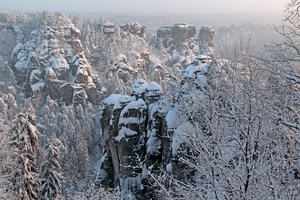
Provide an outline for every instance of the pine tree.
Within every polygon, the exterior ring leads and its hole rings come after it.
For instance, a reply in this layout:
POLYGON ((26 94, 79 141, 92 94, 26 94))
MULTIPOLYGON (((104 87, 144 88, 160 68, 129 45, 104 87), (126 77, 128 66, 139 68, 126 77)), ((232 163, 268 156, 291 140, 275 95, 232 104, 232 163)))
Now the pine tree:
POLYGON ((76 145, 77 163, 78 163, 77 172, 80 177, 85 177, 89 166, 89 157, 87 143, 84 137, 83 137, 81 133, 76 139, 76 145))
POLYGON ((40 199, 50 200, 52 199, 56 199, 59 195, 61 193, 62 181, 63 178, 60 172, 61 171, 61 167, 59 163, 60 153, 60 149, 62 144, 58 138, 52 137, 50 141, 49 140, 49 145, 47 151, 47 159, 43 164, 42 162, 40 173, 40 181, 41 185, 40 186, 39 195, 40 199))
POLYGON ((34 125, 35 115, 30 113, 20 113, 14 121, 14 126, 11 130, 12 138, 11 136, 9 144, 13 154, 13 168, 11 171, 11 176, 10 180, 13 192, 17 199, 26 199, 30 200, 37 199, 37 175, 36 156, 36 152, 38 141, 38 136, 39 134, 37 129, 34 125))

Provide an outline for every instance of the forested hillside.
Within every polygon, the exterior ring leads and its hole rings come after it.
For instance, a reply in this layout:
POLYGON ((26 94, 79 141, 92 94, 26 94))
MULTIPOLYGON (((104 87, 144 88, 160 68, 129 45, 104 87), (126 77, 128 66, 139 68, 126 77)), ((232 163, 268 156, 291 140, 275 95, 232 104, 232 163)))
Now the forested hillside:
POLYGON ((40 13, 0 13, 0 160, 0 199, 283 199, 300 199, 300 120, 299 9, 299 1, 291 1, 285 11, 282 26, 260 25, 247 23, 214 28, 206 25, 200 27, 187 23, 177 23, 159 27, 156 31, 150 30, 140 22, 122 21, 109 19, 85 18, 81 16, 67 16, 62 13, 44 12, 40 13))

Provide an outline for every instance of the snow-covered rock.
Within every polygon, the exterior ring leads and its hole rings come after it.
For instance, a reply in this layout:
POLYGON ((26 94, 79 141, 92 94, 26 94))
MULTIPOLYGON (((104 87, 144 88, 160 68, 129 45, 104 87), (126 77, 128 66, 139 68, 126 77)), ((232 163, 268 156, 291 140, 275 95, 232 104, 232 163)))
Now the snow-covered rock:
POLYGON ((11 60, 11 66, 20 85, 25 84, 25 91, 28 97, 35 95, 45 99, 49 94, 52 99, 58 99, 67 104, 75 103, 76 104, 82 104, 88 101, 95 104, 95 103, 99 102, 99 93, 96 87, 96 80, 89 63, 84 54, 84 50, 79 39, 80 35, 80 30, 72 25, 68 24, 64 26, 47 26, 33 30, 30 35, 30 39, 24 44, 20 43, 16 45, 12 53, 11 60), (42 94, 37 92, 42 90, 42 94))
POLYGON ((144 95, 145 95, 146 88, 148 84, 148 82, 143 79, 139 79, 135 81, 134 84, 132 91, 132 95, 133 95, 137 98, 135 99, 141 98, 145 99, 144 95))
MULTIPOLYGON (((134 185, 138 185, 142 178, 141 160, 147 157, 146 164, 147 167, 154 166, 165 166, 170 163, 171 153, 171 138, 165 130, 165 118, 170 108, 169 102, 162 98, 163 91, 159 83, 153 82, 148 83, 144 80, 140 79, 135 81, 135 85, 131 97, 124 95, 113 94, 106 98, 103 102, 100 122, 102 131, 102 140, 104 143, 104 148, 108 158, 107 161, 113 168, 113 172, 114 180, 118 183, 120 187, 127 187, 122 184, 127 181, 131 181, 135 180, 134 185), (140 95, 145 92, 145 97, 140 95), (135 178, 140 176, 140 180, 135 178)), ((106 167, 102 167, 98 174, 110 174, 110 169, 106 167)), ((129 192, 138 193, 140 189, 135 192, 132 187, 129 192)), ((112 177, 107 177, 103 182, 112 177)))
POLYGON ((5 61, 9 61, 9 59, 11 55, 11 53, 18 42, 17 38, 19 34, 23 34, 21 30, 17 29, 13 26, 8 24, 1 24, 0 22, 0 54, 3 58, 5 61))
POLYGON ((163 93, 162 87, 157 83, 155 82, 149 82, 145 90, 145 95, 146 103, 150 104, 154 102, 157 102, 162 97, 163 93))
POLYGON ((145 27, 139 23, 137 22, 128 22, 127 24, 120 26, 121 30, 124 31, 131 33, 138 36, 142 38, 145 37, 145 27))
POLYGON ((209 26, 203 26, 199 31, 198 40, 199 42, 200 52, 198 53, 205 54, 213 52, 214 45, 213 44, 214 30, 209 26))

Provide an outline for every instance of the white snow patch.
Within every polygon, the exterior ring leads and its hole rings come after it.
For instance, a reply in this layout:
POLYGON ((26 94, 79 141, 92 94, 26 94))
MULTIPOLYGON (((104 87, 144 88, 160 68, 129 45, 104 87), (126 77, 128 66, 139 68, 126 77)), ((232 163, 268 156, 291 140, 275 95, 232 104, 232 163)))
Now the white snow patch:
POLYGON ((26 56, 22 56, 24 57, 21 57, 19 61, 15 64, 15 67, 20 71, 25 71, 27 68, 27 64, 26 66, 27 61, 27 57, 26 56))
POLYGON ((132 92, 132 93, 136 94, 140 94, 144 93, 148 84, 148 82, 143 79, 138 79, 140 80, 136 80, 134 84, 134 86, 132 92))
POLYGON ((184 77, 188 77, 190 78, 196 73, 204 74, 208 72, 208 68, 209 64, 205 63, 202 63, 198 65, 193 64, 189 65, 184 71, 183 75, 184 77))
POLYGON ((168 172, 172 172, 172 163, 168 163, 166 166, 167 173, 168 172))
POLYGON ((199 75, 196 80, 196 83, 199 87, 204 88, 207 84, 207 77, 204 75, 199 75))
POLYGON ((133 136, 138 134, 137 132, 125 127, 122 127, 118 134, 119 135, 114 138, 114 139, 119 142, 124 138, 126 138, 126 136, 133 136))
POLYGON ((30 75, 30 82, 33 82, 35 80, 39 80, 40 79, 39 76, 41 76, 42 72, 40 71, 42 70, 36 69, 32 71, 30 75))
POLYGON ((153 120, 153 116, 155 112, 157 112, 159 107, 157 102, 155 103, 153 103, 149 105, 148 109, 149 115, 148 113, 149 117, 149 120, 153 120))
POLYGON ((143 99, 139 98, 141 99, 136 100, 138 101, 133 101, 127 104, 126 107, 124 107, 120 115, 121 116, 122 116, 130 110, 132 109, 136 109, 140 110, 147 109, 145 102, 144 103, 143 99))
POLYGON ((195 127, 189 122, 185 122, 178 127, 174 133, 173 137, 172 146, 172 155, 176 155, 177 154, 180 147, 184 142, 190 138, 195 138, 196 136, 197 131, 198 131, 196 127, 195 127))
POLYGON ((124 103, 129 103, 131 101, 131 97, 126 95, 114 94, 112 94, 104 100, 103 101, 104 104, 110 105, 114 105, 114 108, 119 108, 122 106, 119 104, 124 103))
POLYGON ((154 128, 153 130, 148 132, 150 136, 149 137, 147 141, 147 153, 151 155, 155 155, 160 153, 159 151, 161 148, 161 141, 156 135, 156 131, 154 128))
POLYGON ((22 43, 18 43, 13 50, 12 55, 12 56, 17 53, 21 51, 19 50, 24 50, 24 45, 22 43))
POLYGON ((39 91, 40 90, 44 88, 45 87, 45 83, 43 82, 38 82, 36 83, 31 85, 31 88, 33 92, 39 91))
POLYGON ((204 60, 211 60, 211 57, 206 55, 198 55, 196 58, 196 59, 201 61, 204 60))
POLYGON ((136 117, 127 117, 129 118, 120 117, 119 121, 119 125, 123 124, 122 125, 134 124, 138 124, 142 121, 136 117))
POLYGON ((176 155, 180 147, 183 142, 183 140, 180 136, 175 134, 173 138, 172 145, 172 155, 176 155))
POLYGON ((155 91, 161 93, 163 93, 162 87, 157 83, 155 82, 149 82, 146 88, 147 91, 155 91))
POLYGON ((166 117, 167 128, 170 129, 176 129, 180 124, 180 119, 178 115, 177 109, 175 108, 171 108, 171 109, 168 113, 166 117))

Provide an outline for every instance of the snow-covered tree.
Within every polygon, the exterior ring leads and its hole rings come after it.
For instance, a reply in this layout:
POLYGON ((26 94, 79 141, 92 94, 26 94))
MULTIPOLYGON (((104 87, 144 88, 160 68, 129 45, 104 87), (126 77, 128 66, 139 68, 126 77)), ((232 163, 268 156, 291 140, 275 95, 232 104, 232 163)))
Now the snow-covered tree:
POLYGON ((62 144, 58 138, 52 137, 49 142, 49 145, 47 151, 46 159, 41 165, 40 173, 39 178, 40 182, 39 195, 39 199, 49 200, 53 199, 57 199, 57 197, 59 197, 61 193, 63 177, 61 173, 61 167, 59 161, 62 144))
POLYGON ((36 151, 38 144, 38 130, 34 124, 35 115, 29 112, 19 114, 14 121, 14 125, 11 130, 11 134, 9 142, 12 154, 13 160, 10 176, 11 188, 15 197, 18 199, 38 199, 37 192, 38 182, 37 184, 38 170, 36 164, 36 151))
POLYGON ((77 170, 76 172, 77 176, 82 178, 85 177, 86 174, 88 170, 89 166, 89 158, 87 142, 83 136, 80 132, 76 139, 76 155, 77 157, 76 162, 77 170))
POLYGON ((284 13, 284 19, 281 27, 275 30, 282 36, 282 41, 277 41, 272 45, 268 49, 269 53, 269 57, 265 59, 268 69, 273 75, 270 79, 270 85, 273 89, 273 94, 276 94, 277 100, 276 109, 283 111, 278 113, 280 122, 281 123, 289 127, 298 131, 300 130, 299 113, 299 101, 300 71, 299 65, 300 51, 300 41, 299 37, 300 29, 300 13, 299 9, 300 1, 298 0, 291 0, 286 6, 284 13))
POLYGON ((173 152, 179 155, 178 161, 171 164, 177 180, 173 182, 175 186, 174 196, 193 198, 216 199, 296 199, 299 188, 298 168, 299 142, 299 136, 296 129, 289 130, 279 121, 275 109, 283 111, 278 105, 277 99, 274 100, 275 91, 267 85, 271 74, 263 64, 250 56, 243 51, 239 66, 235 63, 220 66, 211 64, 209 73, 216 75, 221 74, 216 79, 209 75, 210 79, 203 96, 193 92, 184 94, 180 103, 181 109, 181 116, 186 116, 187 122, 183 123, 175 130, 173 138, 173 152), (183 179, 182 174, 187 169, 188 178, 183 179), (183 167, 179 167, 183 162, 183 167))

